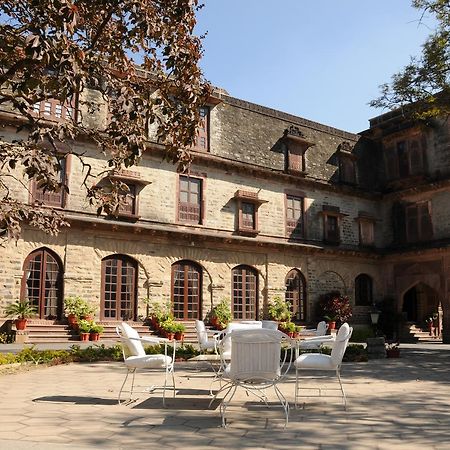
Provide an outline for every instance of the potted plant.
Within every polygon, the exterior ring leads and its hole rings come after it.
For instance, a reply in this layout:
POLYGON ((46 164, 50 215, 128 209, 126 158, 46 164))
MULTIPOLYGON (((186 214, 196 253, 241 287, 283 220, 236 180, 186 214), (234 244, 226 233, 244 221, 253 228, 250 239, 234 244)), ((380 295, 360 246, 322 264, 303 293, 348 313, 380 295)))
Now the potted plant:
POLYGON ((280 322, 289 322, 291 319, 291 315, 290 306, 289 302, 284 301, 280 296, 276 296, 268 303, 268 318, 275 321, 280 322))
POLYGON ((86 302, 81 297, 77 296, 70 296, 64 299, 64 311, 68 321, 70 328, 77 329, 77 323, 81 316, 84 306, 86 302))
POLYGON ((295 334, 296 327, 294 323, 289 321, 285 323, 285 333, 288 334, 289 337, 294 337, 294 332, 295 334))
POLYGON ((385 345, 386 349, 386 357, 389 358, 398 358, 400 357, 400 353, 399 342, 395 341, 387 341, 385 345))
POLYGON ((211 325, 213 325, 216 329, 221 330, 225 328, 232 319, 232 316, 229 301, 223 298, 220 303, 214 306, 210 314, 210 319, 211 325))
POLYGON ((89 339, 90 332, 91 328, 91 322, 88 321, 84 319, 80 319, 78 322, 78 331, 80 336, 80 340, 83 341, 88 341, 89 339))
POLYGON ((175 322, 176 328, 175 334, 174 335, 174 339, 179 341, 183 341, 184 339, 184 332, 186 328, 184 324, 179 322, 175 322))
POLYGON ((160 323, 160 326, 163 333, 165 337, 171 340, 174 338, 174 335, 177 330, 177 325, 175 321, 174 321, 172 317, 168 317, 167 319, 160 323))
POLYGON ((338 291, 334 291, 329 293, 322 296, 319 301, 319 306, 321 315, 324 319, 328 321, 328 329, 331 330, 333 326, 335 327, 337 321, 341 324, 345 322, 352 317, 352 310, 348 296, 342 296, 338 291))
POLYGON ((17 301, 9 305, 5 309, 5 313, 7 317, 15 317, 15 324, 17 330, 25 330, 27 321, 27 319, 33 316, 37 313, 35 307, 30 304, 29 301, 21 301, 17 300, 17 301))
POLYGON ((91 325, 89 333, 89 340, 92 341, 98 341, 101 333, 104 331, 104 327, 100 325, 95 323, 96 322, 91 322, 91 325))

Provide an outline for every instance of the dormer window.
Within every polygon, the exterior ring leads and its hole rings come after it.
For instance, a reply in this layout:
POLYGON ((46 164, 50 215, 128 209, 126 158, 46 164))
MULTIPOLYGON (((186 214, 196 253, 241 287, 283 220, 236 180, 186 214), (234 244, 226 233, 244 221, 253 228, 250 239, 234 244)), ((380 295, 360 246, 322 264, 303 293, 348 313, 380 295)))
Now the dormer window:
POLYGON ((297 127, 292 125, 284 131, 283 140, 285 144, 286 151, 285 156, 285 171, 295 175, 306 175, 306 166, 305 153, 308 148, 315 144, 308 142, 302 131, 297 127))
POLYGON ((250 191, 239 190, 235 193, 234 197, 236 201, 237 209, 237 221, 236 230, 238 234, 253 236, 255 236, 259 233, 258 220, 258 210, 261 204, 268 202, 265 200, 259 199, 258 194, 250 191))
POLYGON ((425 174, 426 170, 426 141, 418 129, 407 134, 403 133, 384 140, 383 144, 386 169, 386 177, 388 181, 411 177, 425 174))
POLYGON ((210 110, 208 106, 204 106, 199 109, 200 117, 200 123, 197 132, 194 145, 192 147, 193 150, 204 152, 209 152, 209 134, 210 110))
POLYGON ((344 184, 349 184, 353 185, 357 183, 356 164, 357 156, 351 151, 353 150, 351 144, 347 142, 344 142, 339 145, 337 153, 338 158, 339 162, 339 181, 344 184))

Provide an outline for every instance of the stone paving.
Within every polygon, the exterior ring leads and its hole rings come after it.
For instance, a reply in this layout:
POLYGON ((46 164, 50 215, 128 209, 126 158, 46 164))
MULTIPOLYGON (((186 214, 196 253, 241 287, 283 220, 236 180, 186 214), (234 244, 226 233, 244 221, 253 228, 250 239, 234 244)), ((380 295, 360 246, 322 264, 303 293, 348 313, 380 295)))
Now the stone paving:
MULTIPOLYGON (((15 373, 0 375, 0 449, 55 449, 84 450, 90 448, 115 449, 165 448, 200 449, 204 448, 287 449, 450 449, 450 348, 446 346, 423 347, 402 348, 402 359, 371 360, 367 363, 345 363, 341 372, 348 397, 348 406, 345 412, 340 398, 331 396, 303 398, 302 408, 295 410, 292 406, 288 428, 283 430, 283 415, 280 409, 266 409, 243 391, 236 396, 227 413, 229 427, 221 429, 218 402, 208 409, 211 372, 206 365, 200 367, 195 363, 179 363, 176 367, 177 397, 167 399, 167 408, 162 408, 161 392, 139 394, 133 403, 117 405, 116 396, 124 376, 124 366, 120 363, 73 364, 49 367, 35 367, 15 373)), ((294 400, 295 372, 280 387, 292 404, 294 400)), ((161 380, 161 375, 141 372, 137 377, 137 383, 150 385, 161 380)), ((337 384, 331 374, 321 381, 330 389, 324 394, 332 394, 337 384)), ((301 380, 304 387, 318 386, 317 379, 304 375, 301 380)))

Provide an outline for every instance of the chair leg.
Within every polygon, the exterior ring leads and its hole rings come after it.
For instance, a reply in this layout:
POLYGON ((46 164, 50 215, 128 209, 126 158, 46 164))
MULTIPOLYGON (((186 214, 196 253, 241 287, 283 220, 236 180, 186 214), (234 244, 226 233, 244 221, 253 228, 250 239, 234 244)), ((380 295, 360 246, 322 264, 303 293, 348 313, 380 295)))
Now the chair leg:
POLYGON ((336 370, 336 374, 339 382, 342 394, 344 406, 344 410, 346 410, 347 403, 346 400, 346 396, 342 383, 340 375, 340 370, 339 366, 336 370))
POLYGON ((226 409, 229 403, 230 403, 234 396, 236 392, 238 385, 231 384, 231 385, 221 402, 220 406, 220 410, 222 421, 222 427, 226 429, 226 416, 225 418, 226 409), (227 402, 226 399, 230 392, 232 392, 227 402))
POLYGON ((277 396, 284 410, 285 414, 285 424, 284 428, 286 428, 288 424, 289 418, 289 403, 286 399, 285 397, 276 384, 274 384, 274 389, 277 396))
POLYGON ((131 398, 134 385, 134 378, 136 370, 137 369, 133 369, 127 368, 127 372, 124 380, 120 389, 118 396, 118 403, 121 404, 121 395, 123 391, 123 389, 127 381, 129 374, 132 373, 133 375, 132 380, 132 384, 130 394, 130 400, 131 398))
POLYGON ((298 407, 298 388, 299 382, 298 373, 298 369, 296 368, 295 374, 296 372, 295 387, 295 400, 294 405, 296 410, 298 407))

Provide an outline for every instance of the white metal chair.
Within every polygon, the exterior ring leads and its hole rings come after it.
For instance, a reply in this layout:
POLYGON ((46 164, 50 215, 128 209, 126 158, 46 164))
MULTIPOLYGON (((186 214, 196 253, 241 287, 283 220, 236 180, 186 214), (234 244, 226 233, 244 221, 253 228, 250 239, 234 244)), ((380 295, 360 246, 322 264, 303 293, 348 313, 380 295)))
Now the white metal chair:
POLYGON ((327 355, 319 353, 308 353, 300 355, 295 361, 294 364, 296 371, 295 396, 295 405, 297 408, 300 387, 299 384, 299 370, 334 370, 339 382, 345 409, 346 409, 346 396, 342 384, 340 373, 341 366, 343 357, 353 330, 346 322, 340 327, 332 347, 331 355, 327 355))
POLYGON ((195 320, 195 326, 197 337, 199 348, 202 353, 209 350, 213 350, 217 355, 219 350, 217 348, 220 332, 213 335, 212 339, 209 339, 208 335, 204 321, 200 320, 195 320))
MULTIPOLYGON (((125 366, 127 367, 127 373, 120 389, 118 396, 118 402, 121 403, 121 399, 122 393, 129 375, 132 374, 132 378, 131 387, 129 391, 130 395, 129 400, 131 400, 134 387, 135 375, 138 369, 150 369, 160 371, 164 371, 163 400, 163 405, 165 408, 165 391, 167 386, 169 375, 172 379, 173 394, 175 398, 174 359, 175 361, 175 341, 173 347, 173 352, 172 356, 168 356, 168 340, 164 338, 154 337, 141 337, 136 330, 126 323, 124 321, 116 327, 116 332, 121 342, 125 366), (143 343, 154 345, 164 343, 164 354, 157 354, 147 355, 143 347, 143 343)), ((149 391, 156 389, 154 386, 149 391)))
POLYGON ((318 323, 317 327, 314 331, 314 335, 310 337, 307 337, 299 341, 298 342, 298 350, 320 350, 322 344, 327 343, 332 343, 335 339, 335 335, 326 335, 327 329, 327 325, 325 321, 322 321, 318 323))
POLYGON ((225 392, 220 407, 222 426, 226 428, 226 408, 233 398, 237 388, 241 387, 254 394, 268 406, 267 398, 263 390, 273 387, 285 414, 285 428, 288 424, 289 404, 278 387, 278 383, 284 378, 292 363, 292 342, 290 338, 278 330, 253 328, 249 329, 237 329, 226 335, 222 347, 226 340, 230 340, 232 344, 231 361, 225 368, 222 376, 227 382, 217 393, 211 402, 221 393, 225 392), (281 354, 281 347, 286 342, 283 358, 281 354))

